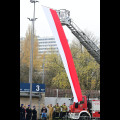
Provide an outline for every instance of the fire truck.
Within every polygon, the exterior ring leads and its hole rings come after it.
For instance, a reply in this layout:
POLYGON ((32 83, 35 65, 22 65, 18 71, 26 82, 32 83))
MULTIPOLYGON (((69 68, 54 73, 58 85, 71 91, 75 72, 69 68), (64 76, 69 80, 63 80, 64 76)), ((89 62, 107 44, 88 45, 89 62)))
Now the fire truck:
MULTIPOLYGON (((71 98, 70 101, 69 112, 68 117, 71 119, 88 120, 93 119, 97 120, 96 119, 100 120, 98 119, 100 119, 100 102, 99 98, 98 100, 89 100, 89 95, 88 98, 84 95, 82 97, 83 101, 78 102, 76 103, 72 101, 74 101, 73 99, 75 98, 71 98)), ((61 10, 56 10, 56 11, 58 15, 62 25, 66 25, 70 30, 76 37, 80 42, 87 50, 91 55, 97 62, 99 65, 100 63, 100 50, 98 46, 90 39, 89 38, 73 21, 70 17, 70 11, 69 11, 65 9, 59 9, 61 10)))
POLYGON ((73 99, 75 98, 71 98, 70 101, 69 111, 68 118, 72 119, 87 120, 95 119, 96 120, 100 120, 100 102, 99 98, 98 100, 89 100, 89 98, 87 98, 84 94, 82 97, 83 101, 77 102, 78 103, 73 102, 73 99))

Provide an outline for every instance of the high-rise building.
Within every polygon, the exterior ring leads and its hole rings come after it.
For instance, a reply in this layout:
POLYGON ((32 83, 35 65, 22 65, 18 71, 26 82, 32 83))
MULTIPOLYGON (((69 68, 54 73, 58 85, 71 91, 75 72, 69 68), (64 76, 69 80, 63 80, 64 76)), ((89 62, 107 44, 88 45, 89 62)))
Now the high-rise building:
MULTIPOLYGON (((37 36, 38 42, 38 52, 41 54, 45 53, 46 54, 54 53, 59 54, 58 48, 54 37, 41 37, 37 36)), ((21 37, 20 40, 20 51, 21 53, 21 49, 23 45, 23 43, 25 38, 23 37, 21 37)))
POLYGON ((58 48, 54 37, 37 37, 38 39, 38 51, 39 53, 43 53, 50 54, 52 52, 53 52, 58 54, 59 52, 58 53, 58 48))

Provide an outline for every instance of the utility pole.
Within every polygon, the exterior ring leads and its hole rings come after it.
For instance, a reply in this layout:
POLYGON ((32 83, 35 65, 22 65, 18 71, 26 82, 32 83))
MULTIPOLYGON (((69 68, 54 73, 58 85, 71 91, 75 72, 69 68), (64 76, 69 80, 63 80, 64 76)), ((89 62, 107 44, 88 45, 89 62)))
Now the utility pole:
POLYGON ((39 1, 31 0, 29 1, 32 3, 34 3, 34 7, 33 18, 29 19, 31 18, 27 18, 31 21, 32 21, 31 35, 31 43, 30 56, 30 63, 29 76, 30 90, 30 107, 32 107, 32 79, 33 65, 33 53, 34 39, 34 21, 38 18, 35 18, 35 3, 39 1))
POLYGON ((43 69, 43 75, 42 80, 42 84, 45 84, 44 75, 44 68, 45 64, 44 66, 45 62, 45 56, 44 54, 43 61, 43 67, 42 65, 43 69))

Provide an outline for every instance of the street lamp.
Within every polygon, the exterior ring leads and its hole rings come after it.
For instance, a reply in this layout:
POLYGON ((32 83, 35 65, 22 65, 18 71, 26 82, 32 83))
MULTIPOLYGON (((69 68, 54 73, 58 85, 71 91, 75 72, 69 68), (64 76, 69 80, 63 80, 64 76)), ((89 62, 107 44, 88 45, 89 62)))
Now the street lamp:
POLYGON ((31 35, 31 43, 30 56, 30 63, 29 76, 30 90, 30 108, 32 105, 32 79, 33 65, 33 53, 34 39, 34 21, 38 18, 35 18, 35 3, 39 1, 31 0, 29 1, 32 3, 34 3, 34 7, 33 18, 27 18, 31 21, 32 21, 31 35))
POLYGON ((35 0, 30 0, 31 3, 36 2, 40 2, 35 0))

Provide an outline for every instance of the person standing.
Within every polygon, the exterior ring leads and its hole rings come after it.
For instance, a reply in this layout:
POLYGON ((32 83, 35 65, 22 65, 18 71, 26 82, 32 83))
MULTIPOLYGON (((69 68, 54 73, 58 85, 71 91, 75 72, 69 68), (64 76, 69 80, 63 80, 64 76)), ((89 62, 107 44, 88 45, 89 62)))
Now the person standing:
POLYGON ((55 117, 59 117, 61 110, 59 104, 58 103, 54 106, 52 107, 55 108, 55 117))
POLYGON ((47 112, 47 108, 44 106, 46 105, 44 105, 41 110, 41 113, 43 113, 44 109, 46 114, 47 112))
POLYGON ((23 111, 24 107, 23 109, 23 104, 21 104, 20 111, 20 120, 23 120, 23 115, 24 109, 23 111))
POLYGON ((61 118, 65 116, 67 112, 67 107, 65 103, 60 107, 62 108, 61 117, 61 118))
POLYGON ((23 108, 23 115, 22 120, 25 120, 25 111, 26 111, 24 106, 23 108))
POLYGON ((24 106, 24 120, 26 120, 26 106, 24 106))
POLYGON ((32 111, 30 107, 30 106, 29 104, 27 110, 26 108, 26 112, 27 116, 26 114, 26 120, 31 120, 32 111))
POLYGON ((33 106, 32 115, 33 113, 32 118, 32 120, 37 120, 37 113, 36 108, 37 107, 33 106))
POLYGON ((49 120, 52 120, 53 110, 52 104, 51 104, 47 106, 49 109, 49 120))

